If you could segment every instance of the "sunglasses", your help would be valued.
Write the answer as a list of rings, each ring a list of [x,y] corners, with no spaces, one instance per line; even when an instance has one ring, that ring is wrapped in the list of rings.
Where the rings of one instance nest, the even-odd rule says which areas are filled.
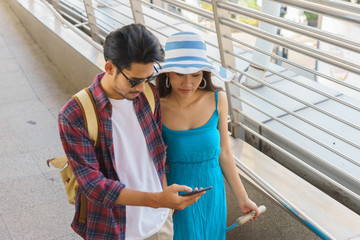
[[[130,84],[131,86],[131,88],[133,88],[138,85],[142,83],[143,82],[147,83],[148,82],[156,78],[158,75],[159,74],[158,71],[154,65],[154,70],[155,70],[152,75],[148,77],[143,79],[135,80],[130,79],[119,69],[120,72],[126,79]]]

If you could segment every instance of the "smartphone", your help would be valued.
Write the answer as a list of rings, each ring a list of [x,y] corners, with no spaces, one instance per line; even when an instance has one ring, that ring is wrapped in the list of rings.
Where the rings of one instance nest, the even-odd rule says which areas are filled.
[[[192,192],[187,192],[179,194],[181,196],[188,196],[201,192],[212,189],[212,186],[208,186],[210,187],[206,187],[201,189],[195,190],[197,191],[193,190]]]

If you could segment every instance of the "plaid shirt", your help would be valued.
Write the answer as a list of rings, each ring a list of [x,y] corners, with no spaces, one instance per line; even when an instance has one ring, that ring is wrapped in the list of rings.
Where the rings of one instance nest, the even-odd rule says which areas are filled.
[[[76,102],[73,98],[69,100],[61,110],[59,114],[59,128],[61,140],[66,154],[79,184],[79,189],[77,193],[75,206],[76,212],[71,226],[77,233],[85,239],[125,239],[126,215],[125,206],[116,204],[116,201],[121,191],[125,186],[119,179],[116,172],[112,133],[112,124],[111,120],[112,112],[112,107],[110,102],[100,85],[100,81],[104,75],[104,72],[95,77],[95,79],[89,89],[93,96],[97,109],[99,120],[99,138],[96,150],[84,127],[84,123],[81,110]],[[156,96],[155,114],[152,114],[151,109],[144,94],[140,94],[133,102],[138,120],[143,131],[148,148],[158,174],[159,179],[162,185],[163,178],[165,171],[165,146],[161,134],[161,126],[160,105],[158,95],[153,85],[152,87]],[[79,222],[79,217],[81,201],[81,191],[88,198],[87,213],[87,219],[85,224]]]

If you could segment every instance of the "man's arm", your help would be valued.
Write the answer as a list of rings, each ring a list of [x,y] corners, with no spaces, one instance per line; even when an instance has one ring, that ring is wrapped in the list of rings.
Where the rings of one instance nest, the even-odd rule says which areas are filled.
[[[96,156],[93,144],[85,129],[81,110],[74,99],[71,99],[63,108],[59,115],[59,131],[64,150],[68,158],[71,167],[81,190],[89,200],[100,202],[110,208],[116,206],[116,200],[121,190],[126,186],[118,181],[106,178],[99,170],[99,163]]]
[[[167,208],[181,210],[194,203],[202,196],[205,192],[198,193],[190,196],[179,196],[177,193],[181,191],[186,192],[191,192],[192,190],[190,187],[182,185],[174,184],[168,187],[167,187],[161,192],[152,193],[146,192],[136,191],[125,187],[120,193],[119,197],[116,201],[117,204],[124,205],[141,206],[145,206],[155,208]]]
[[[191,188],[186,186],[182,186],[174,184],[168,187],[166,175],[164,175],[163,184],[164,192],[151,193],[136,191],[131,189],[125,188],[122,190],[116,202],[119,204],[123,205],[144,206],[156,208],[163,207],[174,209],[181,210],[190,205],[196,202],[205,192],[200,193],[192,195],[187,197],[179,196],[178,193],[179,191],[186,192],[191,192],[192,190]]]

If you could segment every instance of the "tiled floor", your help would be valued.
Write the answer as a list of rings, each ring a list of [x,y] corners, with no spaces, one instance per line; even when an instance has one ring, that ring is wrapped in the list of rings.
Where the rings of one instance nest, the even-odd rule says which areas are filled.
[[[51,157],[63,155],[61,144],[58,134],[57,121],[57,113],[60,108],[75,91],[66,81],[63,76],[44,54],[40,48],[32,39],[9,7],[6,1],[0,1],[0,144],[0,239],[4,240],[13,239],[80,239],[73,232],[70,226],[73,213],[73,205],[68,204],[57,170],[46,167],[46,160]]]

